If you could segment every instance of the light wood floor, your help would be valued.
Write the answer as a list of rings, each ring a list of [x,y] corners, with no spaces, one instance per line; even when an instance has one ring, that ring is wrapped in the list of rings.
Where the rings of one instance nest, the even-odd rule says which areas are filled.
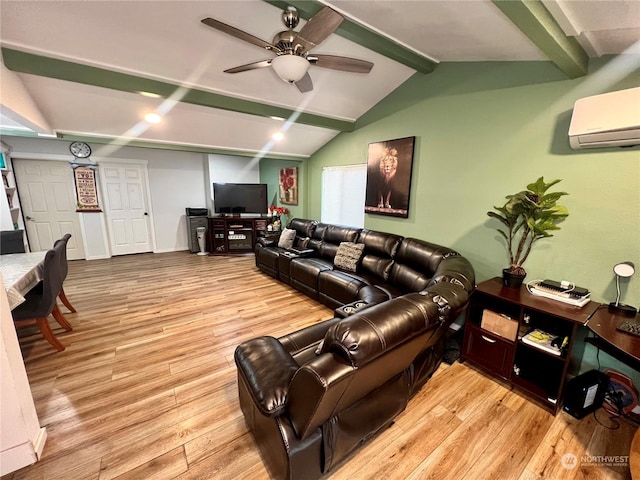
[[[233,350],[239,342],[260,335],[278,336],[332,316],[331,311],[256,270],[251,256],[227,257],[203,257],[181,252],[118,257],[108,260],[72,262],[64,290],[79,313],[65,315],[75,329],[68,333],[56,327],[55,332],[67,348],[58,354],[41,336],[28,328],[20,332],[22,349],[40,422],[47,427],[48,438],[41,461],[2,479],[68,480],[125,479],[268,479],[251,435],[246,430],[238,404]],[[628,465],[609,468],[591,457],[628,454],[635,427],[621,420],[618,430],[606,430],[591,415],[580,421],[563,413],[553,416],[464,364],[443,365],[392,425],[331,475],[331,479],[543,479],[630,479]],[[560,460],[566,453],[577,456],[576,468],[564,468]],[[601,421],[610,421],[600,410]]]

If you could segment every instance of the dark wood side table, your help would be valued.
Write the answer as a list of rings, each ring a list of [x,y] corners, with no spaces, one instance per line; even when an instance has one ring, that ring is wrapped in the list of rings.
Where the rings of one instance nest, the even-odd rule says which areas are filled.
[[[589,320],[587,324],[588,329],[595,334],[595,337],[587,337],[585,341],[599,348],[613,357],[637,370],[640,370],[640,337],[617,330],[617,327],[629,318],[609,312],[606,305],[602,305],[593,315]]]
[[[530,294],[525,286],[517,289],[503,287],[501,278],[496,278],[479,283],[471,298],[467,313],[461,357],[479,367],[491,375],[501,379],[550,411],[555,414],[561,405],[564,384],[573,358],[581,357],[581,348],[585,345],[578,339],[579,327],[585,324],[600,304],[591,301],[582,308]],[[566,340],[566,348],[556,354],[524,342],[523,337],[535,328]],[[509,330],[514,333],[510,336],[504,336],[484,323],[485,311],[491,316],[505,319],[506,324],[511,324]]]

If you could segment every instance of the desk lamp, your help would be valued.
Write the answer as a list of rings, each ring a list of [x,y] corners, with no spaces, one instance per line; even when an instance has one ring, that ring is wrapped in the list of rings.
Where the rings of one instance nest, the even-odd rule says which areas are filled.
[[[617,294],[616,301],[609,304],[608,310],[613,313],[631,317],[635,316],[637,312],[636,308],[629,305],[621,304],[619,303],[620,297],[620,285],[619,283],[620,277],[627,278],[631,277],[635,272],[635,268],[633,262],[623,262],[616,264],[613,268],[613,270],[616,275],[616,284]]]

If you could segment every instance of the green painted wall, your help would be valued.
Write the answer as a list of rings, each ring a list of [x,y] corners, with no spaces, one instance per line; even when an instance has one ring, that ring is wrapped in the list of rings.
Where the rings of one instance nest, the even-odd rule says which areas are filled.
[[[301,161],[270,159],[262,159],[259,165],[260,179],[261,183],[268,183],[268,191],[269,205],[283,206],[289,208],[290,212],[288,220],[296,217],[301,218],[305,218],[305,192],[307,191],[306,184],[306,172],[305,163]],[[298,180],[299,192],[298,205],[282,204],[278,198],[279,176],[280,168],[298,167]]]
[[[547,181],[557,178],[564,180],[556,187],[571,194],[563,199],[571,214],[553,238],[541,240],[525,264],[528,273],[527,280],[546,278],[570,280],[591,290],[594,300],[608,302],[616,298],[612,265],[630,259],[640,268],[640,147],[598,149],[575,151],[569,148],[567,133],[574,101],[582,97],[639,86],[640,63],[637,56],[609,58],[591,62],[589,76],[568,81],[552,64],[545,62],[489,62],[441,64],[431,75],[416,74],[357,122],[358,130],[341,134],[308,160],[308,218],[320,218],[321,173],[324,166],[366,163],[367,145],[372,142],[416,135],[409,219],[400,219],[366,214],[365,227],[420,238],[457,249],[473,263],[479,282],[498,275],[507,263],[506,251],[486,213],[494,205],[503,204],[505,195],[517,192],[542,175]],[[628,281],[623,282],[623,302],[640,307],[640,271]],[[593,362],[592,352],[587,351],[585,361]]]

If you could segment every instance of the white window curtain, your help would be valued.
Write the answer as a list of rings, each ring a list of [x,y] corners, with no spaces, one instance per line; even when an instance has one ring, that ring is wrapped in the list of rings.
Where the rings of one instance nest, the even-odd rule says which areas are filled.
[[[364,228],[364,211],[366,184],[367,164],[346,166],[328,167],[323,168],[322,179],[322,194],[321,221],[324,223],[345,225]]]

